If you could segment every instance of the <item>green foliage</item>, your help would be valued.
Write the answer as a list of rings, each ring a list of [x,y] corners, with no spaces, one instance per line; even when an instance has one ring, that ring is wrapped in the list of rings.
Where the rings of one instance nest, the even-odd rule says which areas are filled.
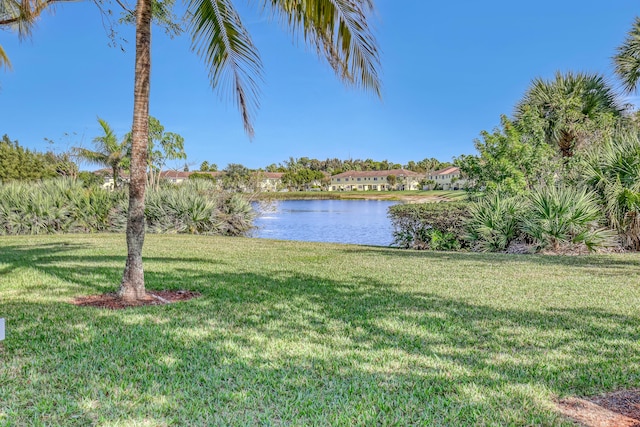
[[[17,181],[31,181],[52,178],[59,176],[74,176],[77,172],[77,166],[71,162],[66,154],[42,153],[23,148],[18,142],[10,140],[8,136],[4,135],[0,141],[0,182]]]
[[[520,121],[524,115],[531,114],[535,115],[543,125],[546,141],[557,150],[565,158],[571,157],[581,148],[598,141],[613,131],[618,120],[622,116],[623,108],[616,93],[603,76],[596,74],[576,73],[568,72],[564,74],[558,72],[553,80],[535,79],[516,108],[516,122]]]
[[[200,172],[194,172],[189,175],[189,179],[192,180],[199,179],[217,182],[218,178],[212,174],[208,173]]]
[[[294,188],[299,190],[303,189],[305,185],[309,185],[315,181],[321,182],[324,178],[324,174],[320,171],[307,168],[303,168],[295,171],[293,170],[287,170],[281,178],[282,183],[286,186],[290,188]]]
[[[445,250],[455,250],[466,246],[464,239],[464,224],[469,216],[467,203],[461,202],[445,202],[441,203],[411,204],[401,204],[390,207],[388,214],[394,230],[394,243],[402,248]]]
[[[230,163],[224,170],[225,174],[223,175],[222,182],[224,189],[230,191],[247,191],[251,185],[251,179],[252,175],[250,170],[242,164]]]
[[[468,188],[474,191],[492,191],[499,187],[501,191],[516,194],[524,192],[538,185],[551,182],[555,173],[560,167],[559,162],[553,160],[554,150],[546,142],[541,128],[533,121],[523,122],[532,118],[526,114],[518,127],[505,116],[501,117],[502,127],[493,130],[493,134],[483,130],[480,139],[475,140],[475,146],[479,153],[478,155],[463,155],[455,159],[455,163],[468,180]]]
[[[125,198],[120,192],[109,192],[96,187],[87,189],[80,182],[67,178],[61,178],[53,180],[47,180],[32,184],[14,182],[0,185],[0,234],[4,235],[27,234],[41,234],[108,231],[111,227],[111,215],[114,205]]]
[[[600,147],[595,148],[585,154],[581,159],[582,177],[587,186],[592,189],[598,194],[602,208],[609,224],[617,230],[621,238],[622,245],[627,248],[640,251],[640,140],[636,132],[624,132],[618,134]]]
[[[152,189],[147,193],[145,214],[147,222],[148,231],[154,233],[179,233],[236,236],[243,235],[251,229],[255,214],[249,202],[238,194],[231,195],[219,192],[216,185],[208,181],[196,180],[187,182],[174,186],[169,186]]]
[[[160,173],[165,167],[168,161],[177,160],[185,160],[187,157],[184,147],[184,139],[181,135],[171,132],[165,132],[164,126],[154,116],[149,116],[149,128],[147,148],[147,166],[148,164],[147,176],[148,186],[157,188],[160,184]],[[131,145],[132,137],[131,131],[124,136],[127,142]]]
[[[551,186],[534,190],[527,199],[526,212],[522,229],[541,249],[550,248],[557,252],[562,246],[571,245],[585,245],[588,250],[592,251],[600,247],[612,246],[616,244],[615,233],[600,226],[600,221],[604,218],[598,206],[596,195],[583,189]]]
[[[96,150],[91,150],[81,147],[73,147],[74,155],[78,158],[87,162],[110,168],[115,189],[121,186],[120,178],[122,170],[128,167],[130,155],[130,140],[126,135],[123,139],[119,139],[109,124],[104,120],[98,117],[98,122],[102,128],[103,134],[94,138],[93,143]]]
[[[635,92],[640,81],[640,18],[636,17],[622,45],[616,49],[616,53],[613,59],[616,74],[620,79],[626,92],[631,93]]]
[[[78,173],[77,179],[81,182],[83,186],[88,188],[91,187],[100,187],[104,182],[104,177],[101,176],[95,173],[90,172],[86,171],[82,171]]]
[[[498,252],[505,251],[511,243],[520,237],[520,224],[525,211],[523,202],[521,197],[506,194],[498,190],[486,195],[470,205],[469,209],[470,217],[466,224],[467,232],[466,238],[475,250],[483,252]]]
[[[202,162],[200,166],[199,171],[204,172],[217,172],[218,168],[217,164],[213,163],[210,164],[210,163],[206,160]]]
[[[86,187],[82,182],[61,178],[30,184],[15,182],[0,185],[0,235],[109,232],[121,232],[125,229],[128,204],[126,191],[108,191],[96,186]],[[217,191],[215,184],[206,181],[194,180],[179,185],[163,186],[147,192],[145,213],[148,230],[153,233],[180,233],[222,235],[243,235],[251,229],[255,215],[249,202],[239,195],[230,195]]]

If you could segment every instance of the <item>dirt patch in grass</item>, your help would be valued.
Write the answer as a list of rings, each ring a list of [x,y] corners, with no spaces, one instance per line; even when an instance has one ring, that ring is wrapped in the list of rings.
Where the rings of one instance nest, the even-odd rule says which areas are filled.
[[[157,291],[147,291],[148,298],[143,300],[129,301],[125,301],[120,298],[114,293],[110,293],[98,295],[93,295],[75,298],[72,303],[79,306],[87,306],[114,310],[135,307],[153,305],[161,305],[188,300],[201,296],[201,293],[185,290],[167,290]]]
[[[558,402],[558,407],[561,413],[577,422],[580,425],[588,427],[640,427],[640,389],[624,390],[586,399],[574,398],[564,399]]]

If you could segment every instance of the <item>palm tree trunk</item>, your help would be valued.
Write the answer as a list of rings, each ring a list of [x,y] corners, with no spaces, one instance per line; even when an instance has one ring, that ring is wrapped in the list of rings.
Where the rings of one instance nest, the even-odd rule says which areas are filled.
[[[118,188],[117,187],[118,171],[116,167],[112,167],[113,182],[114,182],[113,189],[114,191]]]
[[[134,97],[134,107],[132,133],[132,145],[129,196],[129,207],[126,234],[128,253],[124,272],[118,295],[125,300],[137,300],[146,298],[142,258],[142,251],[145,233],[145,220],[144,216],[146,179],[148,133],[149,121],[149,103],[151,64],[151,0],[138,0],[136,8],[136,51]]]

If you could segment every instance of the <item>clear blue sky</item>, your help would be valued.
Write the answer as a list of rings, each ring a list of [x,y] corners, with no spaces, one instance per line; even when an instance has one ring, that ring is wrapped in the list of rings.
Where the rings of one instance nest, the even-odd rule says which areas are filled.
[[[500,114],[509,114],[534,77],[551,78],[556,70],[600,72],[612,78],[611,57],[640,11],[638,0],[598,0],[478,1],[377,0],[375,24],[382,55],[383,101],[372,95],[342,86],[329,68],[301,43],[296,43],[278,24],[259,17],[243,0],[236,1],[264,59],[265,77],[253,142],[244,133],[240,116],[234,106],[211,90],[203,63],[189,48],[188,35],[171,40],[159,29],[154,30],[151,99],[151,114],[159,119],[166,129],[184,135],[188,161],[196,169],[204,159],[223,167],[233,162],[256,168],[284,161],[290,157],[386,159],[400,163],[432,156],[446,162],[459,154],[474,153],[473,141],[483,129],[490,130],[499,123]],[[91,1],[60,5],[54,14],[42,17],[31,40],[19,43],[15,33],[0,30],[0,42],[13,62],[13,71],[0,71],[0,132],[28,147],[40,150],[52,149],[44,138],[55,140],[54,150],[63,150],[73,145],[91,146],[91,139],[101,133],[95,117],[106,119],[121,136],[129,130],[132,116],[133,58],[133,28],[120,26],[120,36],[128,40],[124,51],[111,47],[99,11]]]

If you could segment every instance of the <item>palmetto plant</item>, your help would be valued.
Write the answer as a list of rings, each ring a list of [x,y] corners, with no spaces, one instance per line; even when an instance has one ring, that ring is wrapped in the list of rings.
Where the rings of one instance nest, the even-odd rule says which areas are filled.
[[[517,121],[527,114],[534,114],[542,121],[548,143],[557,147],[563,157],[572,157],[579,146],[586,145],[600,138],[615,127],[616,121],[622,114],[623,108],[616,93],[603,76],[597,74],[577,73],[568,72],[564,74],[557,72],[553,80],[545,80],[539,77],[533,81],[522,99],[516,107],[515,117]]]
[[[626,38],[621,46],[619,46],[613,59],[616,74],[620,78],[625,89],[629,93],[636,92],[640,78],[640,18],[636,17],[632,26],[628,33]]]
[[[524,214],[524,203],[522,197],[506,194],[498,190],[484,196],[470,206],[469,211],[471,217],[467,222],[467,238],[476,250],[484,252],[494,252],[505,251],[511,243],[521,235],[521,221]]]
[[[103,131],[103,135],[94,138],[93,140],[96,150],[91,150],[81,147],[73,147],[74,155],[78,158],[88,162],[111,168],[114,185],[114,189],[117,188],[120,178],[120,174],[124,166],[128,163],[129,147],[129,142],[127,138],[119,139],[111,127],[105,120],[98,118],[98,121]]]
[[[584,157],[582,162],[583,168],[583,177],[589,187],[594,189],[599,195],[608,221],[620,234],[623,246],[636,250],[640,250],[640,140],[638,134],[634,132],[620,133],[597,149],[589,151]]]
[[[585,245],[590,251],[600,247],[614,246],[617,242],[615,232],[600,226],[603,217],[598,205],[596,195],[583,189],[550,186],[536,189],[527,197],[527,207],[522,229],[528,236],[534,240],[540,249],[549,248],[557,252],[564,244]]]

